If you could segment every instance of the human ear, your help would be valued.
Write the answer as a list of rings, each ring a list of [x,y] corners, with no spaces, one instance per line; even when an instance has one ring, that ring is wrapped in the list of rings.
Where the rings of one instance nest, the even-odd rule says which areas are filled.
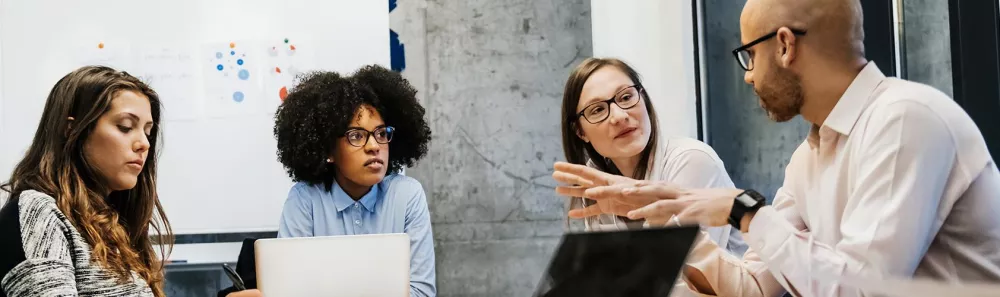
[[[783,27],[778,30],[777,39],[779,43],[780,50],[779,61],[782,67],[789,67],[792,62],[797,58],[797,36],[787,27]]]

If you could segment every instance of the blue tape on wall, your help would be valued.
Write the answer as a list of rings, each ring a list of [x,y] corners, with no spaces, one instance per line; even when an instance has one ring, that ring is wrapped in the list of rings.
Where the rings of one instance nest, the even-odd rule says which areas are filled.
[[[400,72],[405,69],[405,54],[404,45],[399,41],[399,37],[397,33],[390,29],[390,45],[391,65],[391,69],[395,71]]]
[[[390,64],[392,70],[399,72],[403,71],[405,68],[405,52],[403,44],[399,41],[399,37],[397,33],[390,29],[390,53],[391,59]],[[388,0],[390,14],[397,6],[397,0]]]

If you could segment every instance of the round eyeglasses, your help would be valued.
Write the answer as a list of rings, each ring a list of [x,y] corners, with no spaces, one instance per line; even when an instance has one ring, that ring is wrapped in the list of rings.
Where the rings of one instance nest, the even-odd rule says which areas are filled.
[[[577,117],[582,117],[588,122],[592,124],[597,124],[607,119],[611,113],[611,104],[613,103],[623,110],[632,108],[640,101],[642,88],[637,85],[632,85],[618,92],[614,97],[587,105],[584,109],[577,114]]]
[[[370,136],[374,136],[375,141],[380,144],[386,144],[390,142],[392,138],[395,127],[387,126],[377,128],[373,131],[369,131],[361,128],[349,128],[344,134],[350,145],[357,147],[362,147],[366,145],[369,140]]]

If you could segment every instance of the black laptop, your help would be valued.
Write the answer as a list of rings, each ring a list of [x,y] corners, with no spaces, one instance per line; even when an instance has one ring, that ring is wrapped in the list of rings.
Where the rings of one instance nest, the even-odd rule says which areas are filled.
[[[538,286],[534,295],[538,297],[585,296],[629,296],[634,297],[655,296],[660,297],[669,296],[687,256],[696,238],[699,228],[695,226],[674,227],[607,232],[570,233],[564,236]]]

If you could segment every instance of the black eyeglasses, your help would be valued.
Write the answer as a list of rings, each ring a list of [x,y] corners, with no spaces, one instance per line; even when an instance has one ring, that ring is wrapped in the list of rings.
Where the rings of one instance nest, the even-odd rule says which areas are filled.
[[[732,52],[740,64],[740,65],[745,71],[749,71],[753,70],[753,57],[749,51],[750,48],[762,42],[774,37],[778,34],[778,30],[772,32],[746,44],[735,49]],[[805,35],[806,31],[794,29],[790,29],[793,34],[798,35]]]
[[[377,128],[373,131],[369,131],[361,128],[352,128],[347,130],[344,135],[352,146],[358,147],[362,147],[366,145],[371,135],[374,135],[375,142],[382,144],[386,144],[390,142],[392,138],[395,127],[387,126]]]
[[[590,104],[577,114],[577,117],[584,117],[586,121],[592,124],[597,124],[607,119],[611,113],[610,109],[612,102],[622,109],[628,109],[636,106],[639,101],[642,88],[637,85],[632,85],[618,92],[614,97]]]

